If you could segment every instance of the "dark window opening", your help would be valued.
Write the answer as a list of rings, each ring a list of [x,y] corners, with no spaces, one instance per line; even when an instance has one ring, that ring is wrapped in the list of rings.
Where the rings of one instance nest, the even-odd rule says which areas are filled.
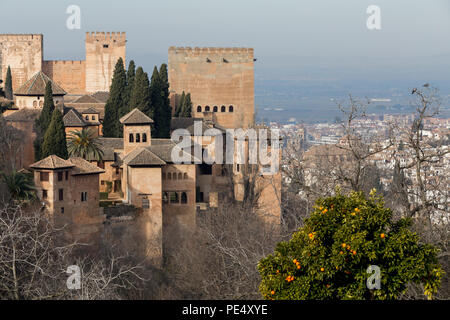
[[[58,172],[57,176],[58,174],[58,181],[62,181],[63,179],[63,172]]]
[[[81,200],[82,202],[86,202],[87,200],[87,192],[81,192]]]
[[[163,203],[167,204],[169,201],[168,193],[167,192],[163,192],[163,196],[162,199]]]
[[[186,192],[182,192],[181,195],[181,202],[182,204],[186,204],[187,202],[187,196]]]
[[[64,199],[64,193],[63,189],[59,189],[59,201],[63,201]]]
[[[216,106],[213,107],[213,112],[218,112],[218,107]]]
[[[210,111],[210,107],[208,106],[205,107],[205,112],[209,112]]]
[[[202,107],[200,106],[197,107],[197,112],[201,112],[202,111]]]
[[[68,180],[69,178],[69,171],[65,171],[65,179]]]
[[[177,192],[171,192],[170,195],[170,203],[179,203],[179,197]]]
[[[136,135],[136,143],[140,143],[140,135],[138,132]]]
[[[229,112],[233,112],[234,111],[234,107],[233,106],[229,106]]]
[[[61,207],[61,214],[65,213],[64,212],[64,207]]]
[[[226,112],[226,107],[224,106],[221,107],[221,112]]]
[[[107,44],[103,44],[103,48],[108,48],[110,46]]]
[[[47,190],[42,190],[42,197],[43,199],[47,199],[48,198],[48,194]]]
[[[134,142],[134,137],[132,133],[130,133],[129,136],[129,142],[132,143]]]
[[[40,172],[40,181],[49,181],[49,173],[47,172]]]
[[[202,175],[212,175],[212,165],[206,164],[205,165],[204,163],[199,165],[200,173]]]
[[[170,180],[171,180],[172,176],[171,178],[171,173],[167,173],[167,179]]]
[[[142,136],[142,142],[145,142],[143,143],[147,142],[147,137],[146,133],[143,133]]]

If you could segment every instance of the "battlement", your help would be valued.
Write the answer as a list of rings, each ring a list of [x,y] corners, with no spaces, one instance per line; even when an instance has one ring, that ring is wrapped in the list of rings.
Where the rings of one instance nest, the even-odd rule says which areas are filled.
[[[83,64],[86,62],[83,60],[47,60],[42,62],[49,64],[55,64],[53,65],[60,64]]]
[[[103,42],[118,41],[126,41],[126,32],[101,32],[95,31],[97,32],[86,32],[86,42],[103,41]]]
[[[41,42],[43,39],[43,35],[41,34],[0,34],[0,41],[37,41]]]
[[[195,48],[189,47],[179,47],[171,46],[169,49],[169,54],[174,54],[199,55],[240,55],[246,55],[249,57],[253,57],[254,52],[254,48],[234,47],[193,47]]]

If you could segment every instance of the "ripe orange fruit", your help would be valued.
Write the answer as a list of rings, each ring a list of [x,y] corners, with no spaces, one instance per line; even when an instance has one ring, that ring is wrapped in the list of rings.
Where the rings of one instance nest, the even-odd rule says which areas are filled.
[[[352,254],[355,255],[356,255],[356,251],[353,251]]]
[[[383,233],[381,233],[380,236],[381,238],[385,238],[385,234]]]
[[[297,263],[297,259],[293,259],[293,263]]]
[[[324,272],[325,269],[323,267],[319,269],[321,270],[319,271]]]
[[[302,267],[299,265],[297,265],[297,269],[300,269]]]
[[[347,245],[346,249],[347,247],[348,251],[350,249],[350,245]]]
[[[345,242],[344,244],[343,242],[342,247],[345,248],[346,246]]]
[[[338,252],[342,255],[343,253],[343,251]]]
[[[273,291],[272,289],[271,294],[274,295],[275,293],[274,289]]]

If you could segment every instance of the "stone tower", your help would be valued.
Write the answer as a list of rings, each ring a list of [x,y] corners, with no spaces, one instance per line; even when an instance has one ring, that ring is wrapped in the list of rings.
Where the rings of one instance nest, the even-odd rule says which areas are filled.
[[[86,49],[86,69],[85,73],[86,81],[86,93],[93,93],[99,91],[109,91],[110,86],[114,70],[117,60],[121,57],[125,64],[126,46],[126,36],[125,32],[106,32],[87,32],[86,35],[85,45]]]
[[[226,128],[247,128],[254,124],[254,50],[250,48],[204,48],[170,47],[168,59],[169,65],[169,78],[172,106],[183,91],[191,94],[192,106],[192,116],[202,118],[213,113],[214,122]]]
[[[8,67],[10,65],[13,83],[13,90],[18,88],[34,75],[42,69],[43,51],[43,34],[0,34],[0,78],[5,80]]]

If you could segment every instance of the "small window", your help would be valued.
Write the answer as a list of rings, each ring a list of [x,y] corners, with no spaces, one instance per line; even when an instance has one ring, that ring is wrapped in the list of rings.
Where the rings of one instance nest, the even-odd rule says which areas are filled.
[[[95,120],[95,116],[93,114],[91,117],[91,120]]]
[[[177,192],[171,192],[170,195],[170,203],[179,203],[179,197]]]
[[[107,44],[103,44],[103,48],[108,48],[110,46]]]
[[[64,214],[64,207],[61,207],[61,214]]]
[[[42,199],[47,199],[48,197],[48,191],[46,190],[42,190]]]
[[[146,133],[143,133],[142,136],[142,141],[143,143],[147,142],[147,137]]]
[[[136,143],[140,143],[140,135],[138,132],[136,135]]]
[[[142,208],[145,209],[149,209],[150,207],[150,200],[146,197],[142,199]]]
[[[37,101],[33,101],[33,107],[37,107]]]
[[[226,112],[226,107],[225,106],[221,106],[221,112]]]
[[[218,112],[218,107],[216,106],[213,107],[213,112]]]
[[[43,101],[40,101],[39,104],[40,107],[43,107]]]
[[[132,133],[130,133],[129,136],[129,142],[132,143],[134,142],[134,137]]]
[[[116,168],[115,171],[116,175],[119,175],[120,173],[120,168]]]
[[[234,107],[233,106],[229,106],[229,112],[233,112],[234,111]]]
[[[182,180],[183,178],[183,177],[182,173],[178,173],[178,180]]]
[[[200,106],[197,107],[197,112],[201,112],[202,111],[202,107]]]
[[[57,173],[58,179],[58,181],[62,181],[63,179],[63,172],[59,172]]]
[[[102,161],[98,161],[97,164],[98,167],[102,169],[106,168],[105,167],[104,162]]]
[[[174,172],[172,175],[173,180],[177,180],[177,173]]]
[[[81,192],[81,200],[82,202],[86,202],[87,200],[87,192]]]
[[[167,192],[163,192],[162,199],[163,203],[167,204],[169,201],[168,193]]]
[[[205,107],[205,112],[210,112],[210,107],[208,106]]]
[[[237,164],[236,167],[236,171],[239,172],[240,172],[240,164]]]
[[[171,173],[167,173],[167,179],[170,180],[171,180]]]
[[[59,189],[59,201],[63,201],[64,199],[64,193],[63,189]]]
[[[40,172],[40,181],[49,181],[49,173],[47,172]]]
[[[89,121],[89,116],[87,116],[89,115],[85,116],[85,120]]]
[[[103,180],[101,180],[101,184],[102,186],[105,185],[105,181]]]
[[[184,173],[184,178],[185,180],[188,179],[188,174],[186,173]]]
[[[65,171],[65,180],[68,180],[69,178],[69,171]]]
[[[187,196],[186,192],[182,192],[181,195],[181,202],[182,204],[186,204],[187,202]]]

